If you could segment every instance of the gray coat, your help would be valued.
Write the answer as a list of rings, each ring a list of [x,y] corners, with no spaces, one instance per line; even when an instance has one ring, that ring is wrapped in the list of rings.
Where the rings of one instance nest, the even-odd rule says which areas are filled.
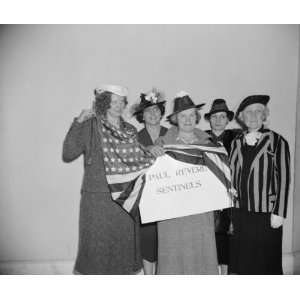
[[[214,227],[213,212],[208,212],[199,214],[176,218],[158,222],[158,275],[165,275],[202,274],[209,275],[214,275],[218,274],[218,267]],[[178,134],[178,127],[171,127],[168,131],[165,136],[161,137],[158,143],[167,145],[170,144],[183,144],[183,141],[177,140]],[[209,135],[196,127],[194,131],[199,143],[204,144],[209,142]]]
[[[97,129],[97,124],[96,117],[80,123],[74,120],[64,142],[63,149],[63,162],[71,162],[83,154],[84,158],[84,174],[81,189],[81,197],[79,223],[79,238],[78,251],[74,269],[77,272],[83,274],[133,274],[142,268],[139,241],[139,228],[131,217],[117,204],[111,199],[105,175],[101,142],[101,138]],[[123,124],[128,127],[133,127],[131,124],[125,123]]]

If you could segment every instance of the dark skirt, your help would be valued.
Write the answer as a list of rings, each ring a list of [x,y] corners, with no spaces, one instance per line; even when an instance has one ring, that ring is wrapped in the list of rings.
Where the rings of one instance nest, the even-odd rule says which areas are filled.
[[[215,228],[216,243],[218,260],[218,264],[222,265],[223,264],[228,265],[229,261],[229,233],[228,235],[230,224],[230,217],[231,209],[227,209],[219,210],[214,212]]]
[[[157,223],[155,222],[156,223],[142,224],[140,230],[141,237],[140,235],[141,245],[141,250],[142,258],[150,262],[156,262],[157,260],[157,249],[158,245],[157,240]]]
[[[229,236],[226,234],[221,234],[216,232],[215,234],[216,240],[217,254],[218,260],[218,264],[221,265],[228,265],[229,261]]]
[[[233,209],[233,234],[230,240],[230,257],[228,273],[230,274],[253,275],[279,275],[283,274],[282,267],[282,226],[276,229],[273,229],[270,224],[270,213],[257,213],[244,211],[237,209]]]

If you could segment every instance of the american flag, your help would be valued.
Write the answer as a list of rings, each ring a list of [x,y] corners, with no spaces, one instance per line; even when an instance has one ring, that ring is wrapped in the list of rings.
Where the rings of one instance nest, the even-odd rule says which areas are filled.
[[[222,146],[217,146],[214,144],[204,144],[206,145],[193,144],[187,145],[177,144],[175,145],[170,145],[164,146],[166,153],[175,159],[183,162],[198,165],[203,165],[207,166],[210,170],[222,183],[227,189],[227,190],[231,190],[231,173],[226,149]]]
[[[102,139],[103,152],[106,177],[113,200],[123,207],[132,216],[136,215],[140,199],[145,183],[146,178],[145,174],[155,161],[155,159],[137,140],[135,132],[130,130],[121,131],[107,122],[102,120],[99,129]],[[229,190],[231,186],[230,171],[226,152],[225,148],[214,145],[198,145],[168,145],[164,146],[166,154],[180,161],[197,165],[206,165],[217,177],[225,186]]]
[[[137,140],[136,132],[130,128],[126,128],[121,131],[104,120],[98,123],[98,128],[102,137],[102,143],[106,176],[113,200],[123,207],[127,212],[134,216],[137,212],[140,196],[142,192],[145,181],[145,173],[155,161],[154,156],[141,145]]]

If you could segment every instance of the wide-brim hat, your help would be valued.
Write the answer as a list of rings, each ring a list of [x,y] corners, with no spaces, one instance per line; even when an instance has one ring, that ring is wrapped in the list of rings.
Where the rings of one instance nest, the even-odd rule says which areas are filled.
[[[266,95],[252,95],[247,97],[241,102],[241,103],[238,108],[236,112],[236,118],[238,118],[239,114],[248,106],[252,104],[259,103],[264,105],[265,106],[266,106],[270,99],[270,96]]]
[[[169,120],[175,115],[185,110],[192,109],[190,108],[195,108],[198,110],[202,108],[205,104],[206,103],[197,104],[199,105],[194,104],[194,103],[188,94],[182,94],[180,92],[174,100],[173,113],[167,116],[168,121]]]
[[[96,96],[98,93],[98,95],[104,92],[110,92],[117,95],[124,97],[127,97],[128,95],[128,89],[125,87],[120,86],[118,85],[105,84],[101,85],[97,88],[96,88],[94,92]]]
[[[151,92],[147,94],[143,93],[141,93],[140,97],[141,101],[139,104],[134,107],[134,110],[133,115],[135,115],[141,113],[147,108],[153,106],[158,106],[162,107],[164,106],[166,101],[162,99],[161,98],[161,94],[155,92]]]
[[[229,110],[227,106],[226,101],[223,99],[215,99],[212,104],[210,111],[208,113],[204,114],[204,118],[207,120],[209,120],[211,115],[220,112],[226,112],[229,120],[230,121],[232,120],[234,116],[234,112]]]
[[[139,113],[141,113],[147,108],[153,106],[164,106],[164,105],[166,101],[159,101],[155,103],[144,99],[142,99],[140,103],[140,104],[137,105],[134,112],[133,111],[133,115],[135,115]]]

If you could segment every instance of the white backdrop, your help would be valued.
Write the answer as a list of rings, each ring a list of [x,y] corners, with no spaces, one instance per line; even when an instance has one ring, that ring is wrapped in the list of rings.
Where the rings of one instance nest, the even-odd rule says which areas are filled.
[[[1,170],[0,175],[0,262],[31,262],[35,263],[56,262],[55,266],[45,271],[42,266],[37,272],[68,272],[76,255],[80,190],[82,174],[82,158],[71,164],[64,164],[61,159],[63,139],[73,119],[82,109],[90,106],[93,99],[93,89],[101,83],[113,83],[127,86],[130,91],[129,104],[136,102],[140,94],[154,86],[163,90],[167,100],[167,114],[171,112],[173,96],[180,90],[188,91],[196,103],[207,102],[203,112],[209,110],[211,101],[217,97],[225,98],[231,109],[235,110],[242,99],[250,94],[261,93],[270,95],[271,127],[286,137],[290,145],[292,161],[294,163],[295,129],[299,50],[299,25],[87,25],[73,26],[62,25],[18,26],[0,26],[0,130],[2,142],[0,149]],[[284,252],[287,258],[284,266],[289,269],[293,226],[292,219],[293,207],[292,186],[290,198],[289,214],[284,231]],[[58,262],[69,262],[68,269],[56,269]],[[205,129],[209,126],[202,119],[199,126]],[[11,266],[5,264],[2,270]]]

